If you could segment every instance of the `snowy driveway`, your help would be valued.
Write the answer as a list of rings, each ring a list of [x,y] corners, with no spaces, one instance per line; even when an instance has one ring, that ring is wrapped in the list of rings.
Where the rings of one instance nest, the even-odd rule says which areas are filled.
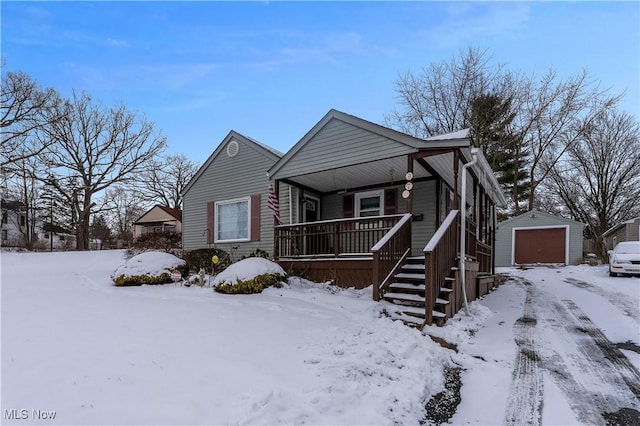
[[[447,340],[458,344],[459,362],[464,370],[462,374],[461,404],[450,422],[454,424],[640,424],[640,418],[640,308],[638,304],[640,293],[640,280],[632,278],[611,278],[606,275],[606,267],[583,266],[565,268],[505,269],[501,271],[507,280],[498,290],[472,305],[471,316],[461,315],[453,320],[439,334]]]

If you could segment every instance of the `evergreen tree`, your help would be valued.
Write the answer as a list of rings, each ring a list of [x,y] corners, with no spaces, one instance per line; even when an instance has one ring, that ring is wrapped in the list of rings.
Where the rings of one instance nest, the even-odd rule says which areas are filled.
[[[520,205],[528,200],[528,187],[527,183],[528,175],[525,169],[529,153],[523,148],[522,139],[513,132],[512,123],[516,114],[512,109],[512,98],[504,98],[497,94],[483,94],[472,100],[470,122],[473,137],[476,145],[481,148],[487,160],[496,174],[497,179],[503,188],[511,203],[511,214],[520,214]]]
[[[112,232],[108,225],[106,219],[102,214],[94,216],[93,221],[90,227],[90,234],[91,238],[98,239],[100,240],[100,249],[108,245],[111,240],[112,236]]]

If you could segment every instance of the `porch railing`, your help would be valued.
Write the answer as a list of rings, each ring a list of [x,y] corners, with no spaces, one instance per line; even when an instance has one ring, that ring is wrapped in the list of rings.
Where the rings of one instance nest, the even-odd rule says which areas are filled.
[[[426,274],[425,279],[425,322],[430,325],[434,322],[432,314],[436,298],[439,294],[442,285],[451,272],[451,268],[457,265],[456,260],[459,253],[459,236],[458,232],[460,224],[460,217],[458,209],[450,212],[424,249]]]
[[[388,215],[384,216],[353,218],[320,221],[276,226],[275,230],[274,253],[275,259],[288,258],[312,258],[350,256],[360,255],[365,256],[372,256],[371,248],[379,241],[402,219],[405,215]]]
[[[479,266],[479,273],[491,274],[493,273],[492,260],[492,249],[491,245],[479,240],[477,237],[477,227],[476,222],[469,218],[466,218],[466,235],[465,239],[466,243],[465,251],[467,258],[478,262]]]
[[[411,251],[411,229],[412,215],[407,213],[387,232],[385,236],[374,245],[371,249],[373,256],[373,296],[374,300],[379,301],[382,297],[390,284],[394,275],[400,268]]]

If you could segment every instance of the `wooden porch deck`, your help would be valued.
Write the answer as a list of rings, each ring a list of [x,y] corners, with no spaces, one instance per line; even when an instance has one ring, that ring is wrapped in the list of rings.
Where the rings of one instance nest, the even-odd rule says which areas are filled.
[[[459,212],[455,210],[449,214],[420,255],[411,257],[411,214],[333,220],[277,226],[274,246],[275,260],[290,274],[304,277],[317,282],[330,282],[342,287],[364,288],[373,285],[373,298],[378,301],[385,299],[400,306],[397,310],[404,321],[420,325],[436,323],[441,324],[463,307],[463,295],[460,287],[461,279],[458,270],[458,259],[460,252],[460,227]],[[492,258],[492,246],[476,239],[476,224],[467,220],[466,250],[467,258],[465,276],[467,297],[470,302],[490,291],[497,283],[493,275]]]

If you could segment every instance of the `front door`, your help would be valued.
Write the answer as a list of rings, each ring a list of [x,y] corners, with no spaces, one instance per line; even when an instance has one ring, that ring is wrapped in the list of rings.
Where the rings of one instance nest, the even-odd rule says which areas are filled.
[[[306,254],[310,255],[327,254],[329,251],[327,243],[328,239],[324,228],[321,224],[316,226],[307,226],[304,241],[305,250]],[[303,223],[314,222],[320,220],[320,199],[313,196],[305,195],[302,202]]]
[[[320,205],[320,201],[318,198],[307,195],[304,196],[303,203],[303,211],[302,209],[303,217],[303,222],[312,222],[316,221],[320,219],[319,210]]]

